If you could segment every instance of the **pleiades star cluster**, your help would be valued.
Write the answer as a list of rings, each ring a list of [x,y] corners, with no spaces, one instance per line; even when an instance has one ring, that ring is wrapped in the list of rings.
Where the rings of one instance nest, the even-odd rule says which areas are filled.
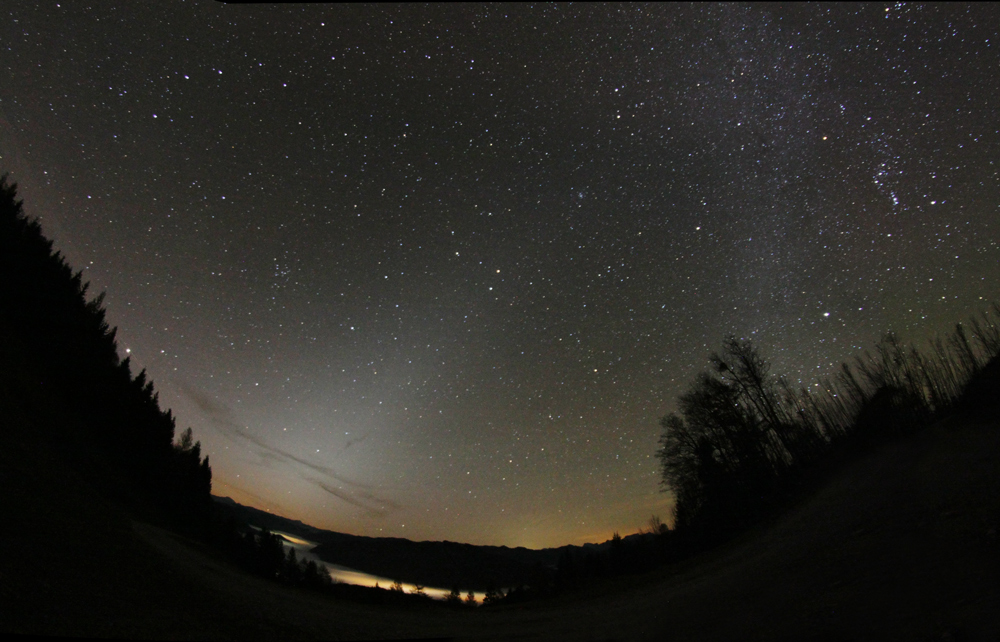
[[[214,469],[214,492],[321,527],[350,533],[537,547],[597,541],[636,531],[653,513],[668,520],[672,498],[660,489],[656,454],[660,420],[728,334],[754,340],[780,374],[810,387],[890,330],[921,343],[996,302],[1000,285],[1000,62],[997,5],[411,5],[403,6],[226,4],[197,1],[147,3],[9,2],[0,21],[0,167],[18,183],[27,210],[105,300],[122,352],[154,379],[161,403],[200,439]]]

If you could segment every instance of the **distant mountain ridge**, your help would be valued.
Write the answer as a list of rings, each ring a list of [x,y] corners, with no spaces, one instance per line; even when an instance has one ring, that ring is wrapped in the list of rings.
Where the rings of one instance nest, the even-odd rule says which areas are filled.
[[[301,522],[237,503],[230,498],[214,496],[215,502],[233,514],[238,520],[255,526],[298,536],[318,544],[311,552],[324,561],[361,571],[406,582],[448,588],[457,585],[463,590],[475,590],[533,584],[544,580],[553,573],[561,556],[568,551],[576,553],[599,552],[611,546],[610,541],[599,544],[569,545],[538,550],[518,547],[472,545],[447,541],[426,541],[416,542],[402,538],[357,536],[320,529]],[[649,536],[635,533],[622,539],[629,540]]]
[[[219,505],[234,515],[237,519],[261,528],[266,528],[272,531],[280,531],[299,536],[312,541],[320,541],[316,538],[328,532],[308,525],[300,521],[275,515],[266,511],[243,505],[230,498],[213,495],[212,499]]]

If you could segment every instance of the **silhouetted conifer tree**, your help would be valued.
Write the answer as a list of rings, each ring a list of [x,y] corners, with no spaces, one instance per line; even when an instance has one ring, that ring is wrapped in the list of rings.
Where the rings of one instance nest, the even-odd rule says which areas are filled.
[[[64,414],[61,421],[47,422],[63,431],[46,437],[75,445],[77,453],[94,452],[109,465],[91,466],[113,477],[125,475],[124,485],[177,516],[204,515],[210,499],[211,473],[207,458],[201,461],[199,444],[189,451],[178,452],[172,446],[176,424],[171,412],[161,410],[154,387],[144,370],[132,377],[129,359],[119,360],[115,328],[108,327],[103,293],[89,301],[86,296],[89,287],[45,237],[38,222],[24,215],[22,202],[16,199],[16,186],[0,176],[0,302],[0,350],[8,373],[45,396],[51,406]]]
[[[502,596],[501,592],[491,585],[490,585],[485,592],[483,600],[483,604],[486,605],[494,604],[500,600]]]

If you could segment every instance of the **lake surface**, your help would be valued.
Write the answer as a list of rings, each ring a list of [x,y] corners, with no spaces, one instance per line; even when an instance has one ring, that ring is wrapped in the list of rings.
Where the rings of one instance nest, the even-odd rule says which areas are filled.
[[[372,587],[378,586],[388,590],[394,583],[395,579],[378,576],[341,566],[325,562],[310,552],[319,544],[304,539],[298,536],[279,531],[272,531],[286,539],[282,543],[287,548],[294,549],[300,559],[311,560],[327,570],[330,575],[335,581],[350,584]],[[424,586],[423,590],[429,596],[436,599],[444,599],[450,594],[451,589]],[[414,584],[401,583],[405,592],[413,592],[417,589]],[[473,592],[477,602],[482,602],[483,594]],[[468,591],[464,591],[462,595],[463,601]]]

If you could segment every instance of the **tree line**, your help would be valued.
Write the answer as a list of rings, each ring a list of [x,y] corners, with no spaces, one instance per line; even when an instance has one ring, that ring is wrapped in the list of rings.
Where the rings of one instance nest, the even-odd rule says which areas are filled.
[[[36,419],[37,435],[65,452],[104,489],[123,500],[171,522],[193,525],[203,519],[210,507],[211,469],[207,455],[204,459],[189,428],[175,443],[175,420],[170,410],[162,410],[153,384],[143,370],[133,376],[130,358],[120,359],[115,329],[108,325],[103,294],[88,300],[89,286],[43,234],[39,222],[26,216],[13,183],[0,176],[0,361],[5,366],[1,381],[7,395],[21,403]]]
[[[996,403],[996,381],[1000,367],[1000,306],[994,305],[991,314],[985,311],[965,325],[959,323],[948,337],[935,339],[924,350],[905,345],[894,332],[886,335],[875,348],[842,365],[837,375],[808,388],[793,388],[784,377],[773,375],[767,362],[753,343],[729,337],[720,352],[710,356],[711,370],[700,374],[679,399],[679,411],[663,418],[659,453],[663,486],[675,496],[675,530],[709,543],[728,536],[773,512],[816,471],[849,454],[916,431],[954,412],[975,414]]]

